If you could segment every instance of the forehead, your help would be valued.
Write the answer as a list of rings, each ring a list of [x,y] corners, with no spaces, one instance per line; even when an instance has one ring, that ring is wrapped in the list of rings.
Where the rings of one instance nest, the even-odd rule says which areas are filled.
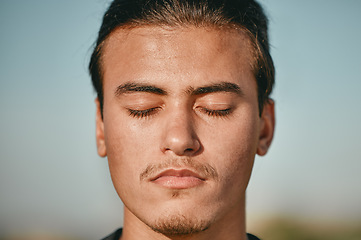
[[[156,79],[159,81],[164,81],[173,74],[176,79],[181,80],[184,78],[196,78],[198,82],[213,79],[226,81],[229,78],[235,78],[240,74],[252,75],[253,54],[250,41],[247,35],[240,30],[234,29],[228,29],[185,27],[169,28],[154,26],[148,26],[128,29],[124,28],[118,29],[111,34],[104,44],[102,55],[103,84],[107,85],[107,80],[116,77],[128,80],[138,79],[145,80]],[[228,78],[226,79],[215,79],[217,78]]]

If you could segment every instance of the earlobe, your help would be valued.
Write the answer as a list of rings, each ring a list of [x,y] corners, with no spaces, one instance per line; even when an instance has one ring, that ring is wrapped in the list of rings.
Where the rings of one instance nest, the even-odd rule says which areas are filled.
[[[257,154],[261,156],[265,155],[267,152],[271,144],[273,138],[275,126],[275,119],[274,102],[271,98],[265,103],[261,117],[261,122],[258,146],[257,149]]]
[[[98,98],[95,99],[96,107],[96,140],[98,155],[102,157],[104,157],[107,155],[106,150],[105,140],[104,133],[104,125],[102,116],[101,112],[100,103],[98,99]]]

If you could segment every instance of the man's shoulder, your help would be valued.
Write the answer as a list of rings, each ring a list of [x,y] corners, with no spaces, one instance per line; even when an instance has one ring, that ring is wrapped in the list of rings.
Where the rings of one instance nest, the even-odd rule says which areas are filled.
[[[120,237],[122,233],[122,228],[121,228],[117,230],[111,234],[101,240],[119,240]],[[260,239],[253,235],[248,233],[247,235],[248,239],[249,240],[260,240]]]
[[[251,234],[247,233],[248,240],[261,240],[259,238]]]
[[[120,228],[114,232],[106,237],[101,240],[119,240],[120,237],[122,233],[122,228]]]

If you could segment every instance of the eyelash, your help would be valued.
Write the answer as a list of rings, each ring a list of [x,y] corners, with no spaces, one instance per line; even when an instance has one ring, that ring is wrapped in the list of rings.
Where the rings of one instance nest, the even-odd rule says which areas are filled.
[[[137,118],[144,118],[156,113],[158,111],[159,107],[154,107],[156,108],[152,108],[144,110],[140,110],[128,109],[130,117],[131,116]],[[201,108],[201,110],[209,116],[214,117],[224,117],[228,115],[232,112],[232,110],[231,108],[219,110],[213,110],[205,108]]]
[[[206,113],[208,116],[217,117],[224,117],[230,114],[232,110],[231,108],[219,110],[213,110],[205,108],[202,108],[202,111]]]
[[[136,118],[144,118],[156,113],[156,112],[159,108],[160,107],[156,107],[152,108],[144,110],[139,110],[129,109],[128,107],[129,115]]]

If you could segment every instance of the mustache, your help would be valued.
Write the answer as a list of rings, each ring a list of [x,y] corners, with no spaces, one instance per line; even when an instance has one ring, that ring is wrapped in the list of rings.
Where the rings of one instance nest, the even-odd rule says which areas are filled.
[[[190,158],[185,157],[183,158],[174,158],[159,164],[150,164],[144,169],[140,175],[140,180],[145,180],[155,176],[165,170],[171,168],[185,168],[195,172],[205,179],[212,179],[218,178],[218,174],[215,168],[210,165],[207,163],[201,163]]]

